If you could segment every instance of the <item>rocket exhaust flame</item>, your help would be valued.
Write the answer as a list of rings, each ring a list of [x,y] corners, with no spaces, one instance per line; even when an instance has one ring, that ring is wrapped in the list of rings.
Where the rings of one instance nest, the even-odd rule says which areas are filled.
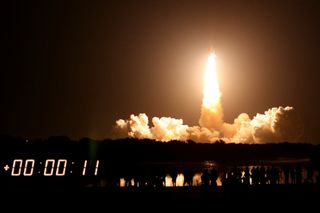
[[[217,73],[217,68],[216,55],[213,53],[211,53],[208,58],[204,76],[203,100],[202,103],[201,114],[199,122],[200,126],[210,129],[220,130],[223,122],[223,113],[221,105],[221,94],[219,86],[218,78]]]
[[[302,134],[303,126],[301,125],[293,107],[274,107],[264,112],[264,114],[258,114],[251,119],[247,113],[241,113],[234,121],[234,123],[225,123],[223,120],[223,111],[221,101],[221,92],[220,92],[217,69],[216,55],[212,53],[209,55],[204,75],[203,99],[201,109],[201,115],[199,121],[199,126],[189,126],[184,124],[182,119],[178,119],[167,117],[160,118],[156,117],[151,119],[152,125],[149,127],[149,119],[146,114],[141,113],[137,116],[133,115],[127,120],[120,119],[116,121],[115,130],[115,138],[128,137],[143,139],[147,138],[165,142],[172,140],[178,140],[182,141],[191,140],[198,142],[214,142],[221,139],[226,142],[245,143],[257,143],[280,142],[288,141],[292,142],[296,142]]]
[[[205,71],[204,79],[203,98],[203,104],[202,102],[203,107],[207,108],[212,111],[215,111],[215,108],[218,103],[219,105],[221,94],[218,81],[217,72],[216,55],[213,53],[209,55],[207,65]]]

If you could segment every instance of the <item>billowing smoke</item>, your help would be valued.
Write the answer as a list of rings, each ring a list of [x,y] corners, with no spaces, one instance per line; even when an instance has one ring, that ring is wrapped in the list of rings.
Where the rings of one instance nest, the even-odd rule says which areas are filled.
[[[189,136],[188,129],[189,129],[188,125],[184,125],[182,119],[178,119],[166,117],[159,118],[157,117],[152,118],[152,124],[153,125],[149,126],[149,120],[146,114],[142,113],[137,116],[133,115],[130,116],[130,119],[126,120],[121,119],[116,121],[116,129],[117,135],[123,136],[127,136],[140,139],[154,139],[158,141],[183,140],[182,141],[188,140]]]
[[[288,141],[292,142],[296,142],[301,135],[303,129],[300,123],[297,115],[293,107],[286,106],[288,107],[275,107],[268,110],[261,114],[257,114],[251,120],[248,114],[244,113],[240,114],[234,121],[232,124],[228,123],[223,123],[220,130],[210,129],[205,127],[195,126],[190,126],[183,124],[183,120],[167,117],[160,118],[156,117],[152,118],[152,123],[149,125],[149,120],[146,114],[132,115],[126,120],[121,119],[116,121],[117,136],[122,137],[129,137],[143,139],[153,139],[159,141],[164,141],[179,140],[183,141],[190,140],[203,143],[216,141],[222,139],[226,142],[243,143],[257,143],[280,142]]]
[[[223,109],[221,103],[221,94],[217,75],[216,58],[215,54],[210,54],[205,72],[203,95],[203,99],[201,109],[201,115],[199,121],[199,126],[189,126],[183,123],[183,120],[169,117],[153,117],[150,124],[148,116],[142,113],[137,116],[132,114],[128,120],[120,119],[116,121],[115,130],[117,137],[129,137],[141,139],[150,139],[167,142],[173,140],[178,140],[182,141],[191,140],[197,142],[207,143],[214,142],[221,139],[226,142],[243,143],[257,143],[280,142],[288,141],[292,142],[296,142],[302,134],[302,127],[293,107],[275,107],[268,110],[261,114],[257,114],[251,119],[248,114],[244,113],[240,114],[232,123],[225,123],[223,120]]]

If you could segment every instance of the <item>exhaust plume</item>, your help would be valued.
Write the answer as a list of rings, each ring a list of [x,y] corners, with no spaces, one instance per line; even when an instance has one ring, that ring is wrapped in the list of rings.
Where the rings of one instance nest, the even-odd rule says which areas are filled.
[[[223,122],[223,113],[221,103],[221,94],[219,86],[217,74],[217,70],[216,55],[212,53],[209,56],[205,71],[204,78],[203,98],[201,110],[201,115],[199,121],[199,126],[207,128],[213,130],[221,130]]]
[[[116,121],[115,129],[116,137],[119,138],[128,137],[142,139],[151,139],[165,142],[173,140],[185,141],[190,140],[203,143],[214,142],[221,139],[226,142],[243,143],[257,143],[280,142],[288,141],[296,143],[302,134],[303,128],[293,107],[276,107],[269,109],[262,114],[258,113],[251,119],[249,115],[245,113],[241,113],[232,123],[227,123],[223,121],[223,111],[221,103],[221,94],[217,74],[217,66],[215,54],[210,54],[208,60],[204,76],[204,80],[203,97],[201,109],[201,115],[199,121],[199,126],[189,126],[183,123],[183,120],[169,117],[155,117],[151,119],[151,123],[149,126],[149,119],[147,115],[143,113],[137,115],[131,115],[128,120],[120,119]]]

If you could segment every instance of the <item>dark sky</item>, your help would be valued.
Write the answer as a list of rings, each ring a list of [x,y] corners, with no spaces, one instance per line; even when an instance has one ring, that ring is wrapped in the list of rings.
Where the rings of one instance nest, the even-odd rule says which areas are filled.
[[[0,133],[32,138],[56,135],[66,135],[72,138],[92,137],[99,139],[108,137],[116,119],[129,117],[130,114],[144,112],[151,116],[167,116],[184,119],[188,125],[196,125],[200,116],[203,70],[211,45],[216,50],[224,111],[226,121],[231,122],[239,114],[246,111],[252,118],[257,112],[261,113],[273,106],[292,106],[296,108],[305,127],[303,141],[316,143],[320,143],[319,125],[320,111],[319,88],[320,36],[320,1],[238,1],[231,3],[233,1],[153,1],[105,1],[101,2],[85,1],[11,1],[5,19],[6,23],[3,27],[2,50],[7,50],[1,68],[1,84]]]

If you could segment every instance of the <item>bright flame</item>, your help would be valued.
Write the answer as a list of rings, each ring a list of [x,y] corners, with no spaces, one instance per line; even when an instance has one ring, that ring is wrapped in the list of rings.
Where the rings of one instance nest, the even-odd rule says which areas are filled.
[[[221,94],[218,81],[217,72],[216,55],[213,53],[211,53],[208,58],[208,60],[205,72],[204,78],[203,99],[203,106],[213,111],[215,111],[215,109],[217,105],[220,101]]]

